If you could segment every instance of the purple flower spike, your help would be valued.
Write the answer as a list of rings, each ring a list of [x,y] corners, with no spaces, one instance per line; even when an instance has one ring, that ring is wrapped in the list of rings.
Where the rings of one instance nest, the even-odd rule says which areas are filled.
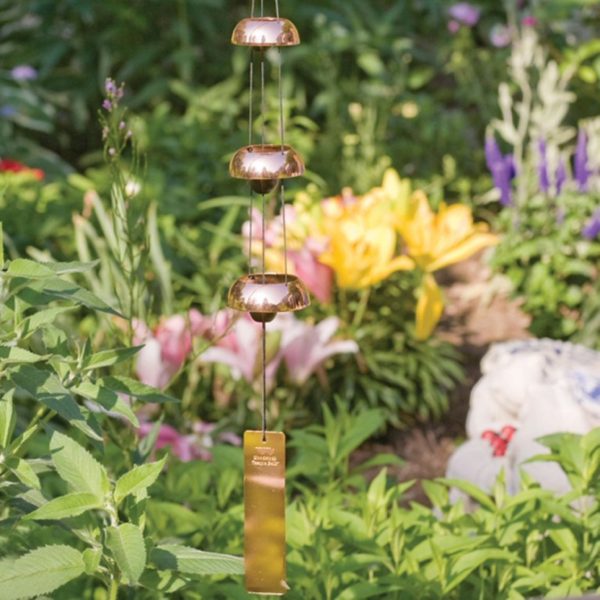
[[[22,82],[34,80],[38,77],[38,73],[36,69],[29,65],[18,65],[11,70],[11,77],[16,81]]]
[[[597,238],[600,234],[600,209],[597,209],[590,219],[587,222],[582,230],[582,234],[586,239],[591,240]]]
[[[539,158],[538,169],[538,174],[540,189],[544,194],[548,193],[550,189],[550,183],[548,171],[547,156],[546,149],[547,151],[545,140],[540,139],[538,143]]]
[[[509,154],[503,155],[494,137],[487,137],[485,145],[485,152],[487,165],[492,175],[494,185],[500,192],[502,206],[508,206],[512,205],[512,188],[511,183],[516,174],[516,170],[513,157]]]
[[[556,192],[559,196],[566,181],[567,177],[565,162],[563,158],[561,158],[556,172]]]
[[[579,191],[584,192],[588,191],[588,183],[590,174],[588,166],[588,155],[587,146],[588,142],[586,133],[583,129],[579,129],[575,153],[574,160],[574,170],[575,178]]]
[[[467,2],[460,2],[450,7],[448,13],[451,18],[460,23],[469,27],[476,25],[479,20],[481,12],[479,8]]]
[[[113,106],[110,100],[106,99],[105,99],[102,104],[102,107],[109,112],[112,110]]]

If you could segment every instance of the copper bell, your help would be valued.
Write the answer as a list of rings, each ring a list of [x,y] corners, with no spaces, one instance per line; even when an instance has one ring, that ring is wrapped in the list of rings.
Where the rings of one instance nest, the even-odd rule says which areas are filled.
[[[246,146],[238,150],[230,161],[229,170],[231,176],[235,178],[250,180],[253,191],[261,194],[268,193],[276,187],[280,179],[290,178],[303,175],[305,170],[304,163],[299,154],[289,145],[262,144]]]
[[[255,47],[294,46],[300,44],[300,37],[298,31],[293,23],[287,19],[282,18],[264,17],[258,18],[248,18],[244,19],[237,24],[232,35],[231,41],[235,45]]]
[[[255,273],[239,278],[229,290],[228,299],[228,307],[245,312],[249,312],[252,318],[258,322],[268,322],[273,320],[277,313],[301,310],[310,304],[309,294],[303,282],[297,276],[271,273]]]

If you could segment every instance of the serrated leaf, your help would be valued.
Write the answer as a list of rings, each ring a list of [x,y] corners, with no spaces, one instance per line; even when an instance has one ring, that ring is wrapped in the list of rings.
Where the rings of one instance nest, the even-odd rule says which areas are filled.
[[[109,483],[106,471],[102,465],[96,461],[88,451],[71,438],[58,432],[54,432],[51,437],[50,446],[52,461],[60,477],[70,485],[75,491],[93,494],[101,503],[109,489]]]
[[[13,404],[13,397],[14,391],[12,390],[0,398],[0,449],[5,448],[9,444],[13,434],[16,421],[16,415]]]
[[[125,523],[115,527],[110,527],[107,531],[107,537],[106,544],[111,551],[121,571],[129,584],[135,585],[143,573],[146,563],[146,550],[142,533],[140,529],[131,523]]]
[[[85,492],[75,492],[52,500],[43,505],[39,508],[24,517],[25,520],[57,520],[74,517],[78,516],[89,510],[101,508],[102,504],[101,500],[93,494]]]
[[[179,400],[173,397],[163,393],[159,390],[128,377],[115,376],[101,378],[98,382],[101,385],[113,390],[114,392],[126,394],[134,397],[141,401],[154,403],[179,402]]]
[[[166,569],[194,575],[222,575],[227,574],[240,575],[244,573],[244,563],[242,558],[234,556],[201,551],[190,547],[175,545],[161,545],[153,549],[151,553],[151,561],[160,569]]]
[[[22,348],[11,346],[0,346],[0,361],[6,364],[17,363],[33,363],[38,362],[45,358],[42,356],[31,352]]]
[[[115,413],[124,417],[135,427],[139,428],[139,420],[129,405],[115,392],[107,388],[101,387],[90,381],[85,381],[70,390],[98,404],[108,412]]]
[[[127,495],[135,494],[151,486],[157,479],[161,472],[166,460],[166,456],[160,461],[135,467],[132,470],[120,477],[116,484],[114,493],[115,501],[118,505]]]
[[[11,378],[16,385],[30,394],[33,398],[42,403],[90,437],[101,442],[102,437],[88,424],[80,408],[68,391],[62,384],[56,375],[48,371],[39,369],[29,365],[23,365],[11,372]]]
[[[31,488],[37,489],[41,489],[40,481],[33,469],[25,460],[17,458],[10,458],[6,463],[12,473],[25,485]]]
[[[83,367],[84,370],[93,369],[97,369],[103,367],[111,366],[130,359],[141,350],[144,346],[134,346],[136,347],[124,348],[120,348],[102,351],[94,354],[85,361]]]
[[[5,600],[18,600],[50,593],[80,575],[84,572],[84,563],[81,553],[70,546],[62,545],[51,545],[36,549],[15,560],[7,559],[0,561],[0,599]]]

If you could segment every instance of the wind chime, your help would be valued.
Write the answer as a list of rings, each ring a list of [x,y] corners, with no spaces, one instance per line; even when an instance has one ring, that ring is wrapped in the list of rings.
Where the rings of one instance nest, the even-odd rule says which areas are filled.
[[[248,273],[237,280],[229,291],[228,304],[231,308],[249,313],[252,319],[262,324],[262,429],[244,432],[244,494],[245,578],[247,592],[259,594],[283,594],[289,589],[286,582],[285,499],[285,436],[283,432],[268,431],[267,426],[266,371],[266,325],[280,313],[300,310],[310,304],[307,288],[298,277],[288,274],[284,187],[283,180],[302,175],[304,171],[303,160],[293,148],[285,143],[285,130],[283,104],[281,48],[300,44],[298,31],[292,22],[279,16],[279,2],[275,0],[276,17],[264,16],[264,0],[260,0],[260,16],[255,16],[255,0],[252,0],[251,16],[238,23],[232,35],[232,44],[250,48],[249,78],[249,144],[235,152],[229,166],[231,177],[250,181],[250,203],[249,262]],[[280,193],[284,248],[284,273],[267,273],[265,265],[265,198]],[[265,53],[271,48],[276,48],[278,53],[279,123],[280,136],[279,143],[266,143]],[[262,245],[260,272],[255,272],[252,261],[253,239],[252,220],[255,194],[261,197],[262,213],[261,233],[257,236]],[[254,79],[256,62],[260,70],[260,143],[254,143],[253,132]]]

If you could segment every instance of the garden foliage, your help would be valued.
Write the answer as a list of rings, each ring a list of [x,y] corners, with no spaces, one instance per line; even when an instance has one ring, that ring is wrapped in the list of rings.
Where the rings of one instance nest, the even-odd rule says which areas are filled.
[[[442,418],[462,371],[458,351],[435,335],[445,304],[439,271],[490,246],[494,270],[508,279],[532,321],[532,333],[599,345],[600,133],[597,85],[600,78],[600,45],[592,34],[600,19],[595,0],[532,2],[390,2],[386,0],[308,0],[280,4],[301,31],[303,44],[286,52],[283,86],[288,139],[307,159],[307,180],[287,187],[288,267],[309,285],[314,303],[301,316],[281,315],[268,327],[266,360],[270,426],[290,431],[288,482],[288,579],[290,600],[431,599],[558,597],[600,590],[600,434],[545,437],[548,453],[536,459],[558,461],[573,489],[560,498],[523,475],[523,489],[509,497],[501,476],[490,495],[462,481],[420,481],[430,506],[410,501],[413,483],[396,483],[397,456],[380,454],[356,466],[353,452],[389,429]],[[237,432],[256,425],[260,396],[260,325],[222,308],[228,286],[255,262],[258,249],[249,247],[249,193],[226,173],[231,151],[245,143],[248,124],[247,51],[229,47],[229,32],[249,7],[229,0],[0,2],[3,68],[0,72],[0,283],[0,599],[32,598],[237,600],[249,598],[243,587],[242,457]],[[278,201],[267,205],[267,269],[285,269]],[[277,135],[276,80],[267,79],[267,135]],[[268,67],[277,67],[277,52],[267,52]]]

